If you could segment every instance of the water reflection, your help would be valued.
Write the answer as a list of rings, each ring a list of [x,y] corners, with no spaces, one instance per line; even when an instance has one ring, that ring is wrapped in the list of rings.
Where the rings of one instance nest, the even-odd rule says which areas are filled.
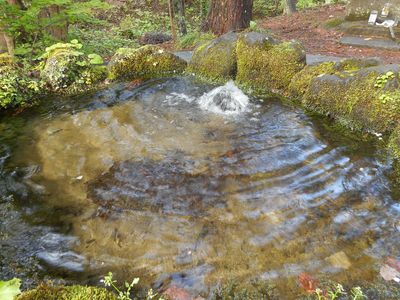
[[[272,100],[262,106],[254,98],[242,113],[225,115],[202,109],[197,100],[213,88],[180,78],[149,84],[137,90],[110,89],[85,102],[68,103],[41,116],[29,116],[29,127],[23,127],[23,135],[33,137],[7,154],[4,161],[15,169],[25,167],[23,174],[5,193],[12,194],[17,184],[22,184],[31,203],[14,209],[18,211],[31,207],[29,221],[19,227],[33,227],[29,222],[48,226],[40,240],[41,248],[33,253],[50,272],[65,270],[87,280],[111,270],[123,277],[139,276],[152,283],[182,286],[205,295],[216,282],[230,279],[247,280],[253,278],[276,281],[282,292],[290,295],[298,293],[291,283],[302,272],[328,275],[339,282],[377,281],[380,261],[386,256],[396,256],[399,248],[398,229],[399,211],[391,196],[390,183],[385,175],[389,166],[374,157],[374,152],[362,152],[363,144],[331,143],[303,112]],[[13,178],[12,173],[2,171],[5,183]],[[15,242],[6,238],[8,245]],[[358,151],[348,151],[353,146]]]

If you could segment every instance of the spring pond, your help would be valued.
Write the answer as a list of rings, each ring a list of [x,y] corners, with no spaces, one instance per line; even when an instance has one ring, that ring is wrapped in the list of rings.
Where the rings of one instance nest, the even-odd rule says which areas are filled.
[[[0,279],[16,276],[24,280],[25,287],[47,278],[63,283],[99,284],[100,278],[111,271],[120,279],[131,280],[134,276],[154,287],[176,286],[184,288],[194,295],[208,296],[217,283],[233,280],[241,281],[256,280],[275,283],[284,299],[292,299],[301,292],[297,279],[302,272],[324,277],[350,286],[368,283],[383,283],[378,271],[386,257],[399,258],[400,206],[395,185],[390,179],[391,169],[390,160],[370,143],[357,140],[351,134],[345,135],[333,129],[328,121],[309,117],[301,109],[286,105],[276,99],[249,99],[230,83],[221,90],[185,77],[149,81],[136,88],[120,83],[98,93],[78,98],[56,100],[16,115],[5,115],[0,120]]]

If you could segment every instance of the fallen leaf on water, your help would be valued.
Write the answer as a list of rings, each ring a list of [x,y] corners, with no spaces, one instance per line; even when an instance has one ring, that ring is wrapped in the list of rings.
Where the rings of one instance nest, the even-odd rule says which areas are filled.
[[[394,281],[399,283],[400,281],[400,272],[393,268],[385,264],[385,265],[382,266],[380,270],[380,274],[383,278],[384,280],[389,281],[394,280]]]
[[[396,260],[396,259],[391,257],[387,257],[385,260],[386,265],[387,265],[393,268],[399,272],[400,272],[400,261]]]
[[[310,274],[306,273],[301,273],[298,278],[300,285],[305,291],[309,292],[313,292],[317,289],[319,284],[318,280],[314,279]]]
[[[351,264],[351,263],[347,255],[342,251],[340,251],[326,258],[326,262],[327,261],[333,266],[337,268],[346,269],[350,268]]]
[[[167,299],[172,300],[190,300],[194,299],[192,297],[185,289],[177,287],[178,286],[171,286],[173,287],[169,287],[163,294]]]

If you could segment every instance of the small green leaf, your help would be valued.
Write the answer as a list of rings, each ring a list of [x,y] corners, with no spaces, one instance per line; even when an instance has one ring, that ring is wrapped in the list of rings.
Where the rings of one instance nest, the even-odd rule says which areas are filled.
[[[18,295],[21,293],[20,288],[21,282],[19,279],[15,278],[14,279],[7,281],[0,281],[0,299],[5,300],[12,300]]]
[[[104,63],[104,62],[101,56],[97,54],[93,53],[91,54],[88,55],[88,56],[90,60],[90,64],[95,65],[103,65]]]
[[[77,39],[73,39],[73,41],[72,39],[70,43],[73,44],[79,44],[79,41]]]

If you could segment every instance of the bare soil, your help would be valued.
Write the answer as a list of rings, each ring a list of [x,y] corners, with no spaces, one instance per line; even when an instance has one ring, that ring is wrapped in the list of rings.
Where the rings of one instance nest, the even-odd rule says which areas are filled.
[[[259,21],[259,25],[263,28],[268,29],[275,33],[283,39],[287,40],[294,39],[301,41],[309,54],[318,54],[342,57],[356,57],[360,58],[373,57],[378,57],[387,63],[400,63],[400,51],[388,50],[373,48],[367,48],[341,45],[339,41],[343,34],[338,27],[330,28],[326,25],[332,21],[337,20],[340,24],[340,20],[344,20],[345,14],[345,6],[341,5],[332,5],[315,9],[311,9],[299,12],[289,16],[281,16],[266,18]]]

